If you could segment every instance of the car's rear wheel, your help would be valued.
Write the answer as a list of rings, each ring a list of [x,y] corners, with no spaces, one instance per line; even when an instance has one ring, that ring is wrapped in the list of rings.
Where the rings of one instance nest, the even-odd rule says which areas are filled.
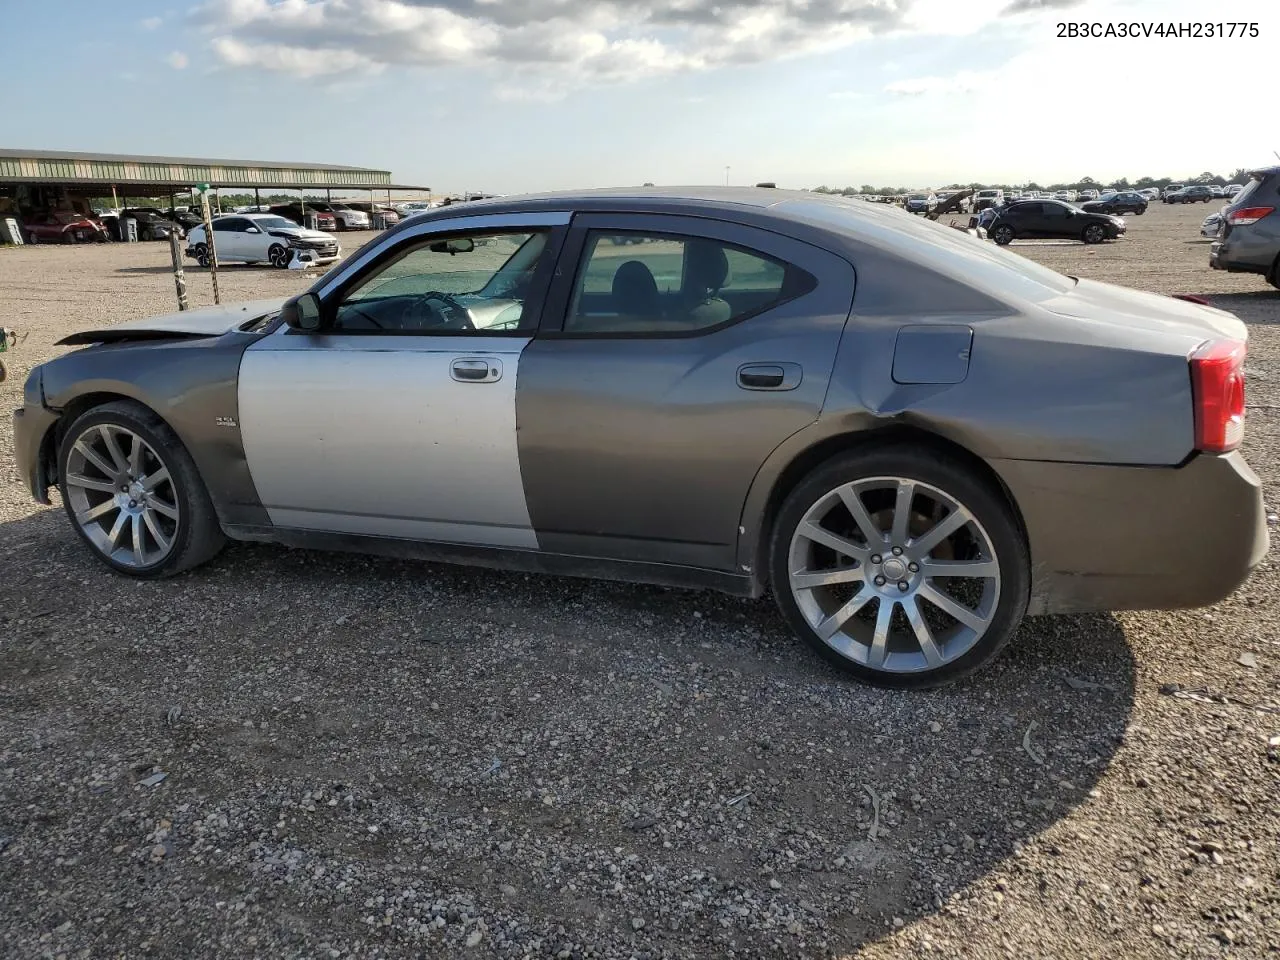
[[[288,248],[280,244],[273,244],[268,251],[268,261],[274,267],[281,269],[287,268],[289,264],[290,255]]]
[[[192,252],[198,264],[202,267],[210,267],[210,262],[209,250],[206,244],[198,243],[192,247]]]
[[[1008,245],[1014,238],[1014,232],[1012,228],[1007,225],[997,225],[991,232],[991,237],[996,244],[1001,245]]]
[[[192,459],[170,427],[146,407],[131,401],[117,401],[89,410],[74,421],[64,435],[60,449],[59,472],[64,507],[76,531],[98,557],[115,570],[139,578],[153,579],[182,573],[214,557],[225,541],[211,502]]]
[[[1013,635],[1025,612],[1029,586],[1028,552],[1007,503],[960,461],[921,447],[896,447],[842,455],[819,467],[793,490],[779,512],[771,541],[770,576],[774,597],[793,628],[824,657],[869,683],[895,687],[928,687],[952,681],[975,671],[996,656]]]
[[[1270,270],[1267,275],[1267,282],[1280,290],[1280,255],[1275,259]]]
[[[1106,231],[1101,225],[1093,224],[1086,227],[1083,232],[1082,238],[1084,243],[1089,244],[1095,244],[1102,243],[1106,237]]]

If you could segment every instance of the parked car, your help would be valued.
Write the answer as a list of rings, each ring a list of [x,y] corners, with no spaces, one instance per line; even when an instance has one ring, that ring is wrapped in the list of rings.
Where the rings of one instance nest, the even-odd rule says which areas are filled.
[[[1147,198],[1149,202],[1157,200],[1161,198],[1161,190],[1157,187],[1150,187],[1139,190],[1138,192]]]
[[[997,244],[1006,245],[1015,239],[1070,239],[1092,244],[1123,236],[1126,230],[1125,222],[1119,217],[1085,211],[1065,202],[1050,199],[1017,201],[1000,208],[997,217],[987,228],[987,234]]]
[[[1184,186],[1180,184],[1168,184],[1163,190],[1161,194],[1162,199],[1169,197],[1169,196],[1182,190]]]
[[[307,200],[307,206],[316,210],[331,213],[335,220],[337,230],[368,230],[370,226],[370,218],[368,213],[353,206],[345,203]]]
[[[394,208],[381,204],[371,203],[367,201],[349,201],[345,204],[348,208],[365,213],[371,225],[375,215],[381,215],[388,226],[397,224],[401,218],[400,214]]]
[[[1100,194],[1097,190],[1090,188],[1079,191],[1077,199],[1080,203],[1098,199]]]
[[[269,207],[268,212],[292,221],[298,225],[305,225],[307,214],[314,214],[320,231],[336,231],[337,218],[330,212],[317,210],[310,206],[304,211],[300,204],[286,204]]]
[[[1227,311],[1060,274],[946,226],[807,192],[731,189],[671,192],[653,189],[518,199],[437,211],[388,230],[293,299],[224,306],[87,330],[61,342],[78,348],[32,369],[15,419],[15,466],[40,504],[57,485],[70,524],[90,552],[115,571],[146,580],[177,574],[209,561],[230,537],[716,589],[753,598],[771,590],[791,627],[818,653],[863,679],[888,686],[931,686],[967,675],[994,658],[1027,614],[1204,606],[1228,597],[1269,550],[1261,483],[1243,460],[1245,325]],[[601,241],[620,233],[648,235],[654,243],[622,247]],[[107,381],[128,398],[101,395]]]
[[[1200,231],[1201,236],[1212,239],[1216,239],[1220,233],[1223,221],[1223,216],[1221,212],[1209,214],[1202,223]]]
[[[167,240],[171,234],[176,234],[180,240],[185,235],[185,231],[181,226],[166,218],[159,212],[153,208],[128,208],[121,211],[120,218],[136,220],[138,237],[139,241],[146,241]]]
[[[52,211],[32,214],[24,219],[22,227],[28,244],[48,243],[104,242],[109,239],[106,229],[101,221],[72,211]]]
[[[265,262],[279,268],[287,268],[292,261],[321,264],[335,261],[341,252],[338,241],[330,234],[302,227],[286,218],[270,214],[245,214],[218,217],[212,221],[218,264],[226,262],[256,263]],[[185,253],[203,266],[209,266],[211,258],[204,227],[200,226],[190,232]]]
[[[1223,186],[1212,184],[1209,187],[1213,198],[1223,198],[1225,195]]]
[[[1222,210],[1223,223],[1219,238],[1210,248],[1210,266],[1215,269],[1263,275],[1271,285],[1280,288],[1280,165],[1251,171],[1248,182]]]
[[[1234,197],[1244,189],[1242,184],[1228,184],[1224,189],[1224,195],[1227,197]]]
[[[1053,198],[1062,201],[1074,203],[1077,199],[1077,195],[1075,191],[1067,189],[1063,189],[1053,193]]]
[[[192,228],[203,225],[202,216],[183,210],[170,210],[164,212],[163,216],[171,221],[176,223],[185,230],[189,232]]]
[[[1174,193],[1165,195],[1163,199],[1167,203],[1180,203],[1209,202],[1214,198],[1209,185],[1190,185]]]
[[[1119,193],[1107,194],[1096,200],[1084,202],[1081,206],[1086,211],[1108,214],[1116,214],[1131,213],[1142,216],[1146,211],[1148,206],[1148,199],[1140,193],[1131,191]]]
[[[911,194],[907,196],[905,208],[907,212],[915,214],[922,214],[931,212],[937,207],[938,203],[937,197],[931,193],[929,194]]]

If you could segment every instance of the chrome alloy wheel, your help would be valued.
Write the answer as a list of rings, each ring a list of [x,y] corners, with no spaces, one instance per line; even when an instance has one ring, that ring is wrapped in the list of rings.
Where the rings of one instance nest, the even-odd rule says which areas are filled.
[[[944,490],[918,481],[896,477],[874,477],[843,485],[822,496],[805,512],[790,541],[787,570],[791,592],[802,616],[814,632],[838,654],[867,668],[896,673],[934,670],[963,656],[985,635],[996,613],[1001,585],[999,566],[990,537],[972,513]]]
[[[291,250],[275,243],[269,250],[268,255],[269,263],[274,267],[282,269],[287,267],[292,256]]]
[[[167,467],[148,443],[130,429],[111,424],[97,424],[86,429],[75,441],[67,457],[63,488],[79,528],[101,553],[120,565],[137,569],[163,562],[174,546],[180,517],[177,492]]]

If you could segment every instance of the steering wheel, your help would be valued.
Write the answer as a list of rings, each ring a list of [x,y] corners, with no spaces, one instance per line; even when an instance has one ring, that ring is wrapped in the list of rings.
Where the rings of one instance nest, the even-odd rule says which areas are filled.
[[[404,329],[463,331],[475,329],[468,311],[450,295],[437,291],[428,291],[407,301],[398,319],[399,325]]]

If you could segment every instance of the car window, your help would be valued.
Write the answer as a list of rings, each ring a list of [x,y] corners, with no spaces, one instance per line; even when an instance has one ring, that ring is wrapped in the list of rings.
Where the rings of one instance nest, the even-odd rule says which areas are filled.
[[[1066,204],[1050,202],[1042,204],[1044,217],[1051,219],[1065,219],[1068,214],[1069,208]]]
[[[788,265],[767,255],[715,240],[678,235],[593,231],[589,232],[564,330],[573,333],[650,334],[695,332],[738,320],[789,299]]]
[[[1235,194],[1232,200],[1232,206],[1247,206],[1248,199],[1262,190],[1264,183],[1273,178],[1267,177],[1264,179],[1252,177],[1243,187],[1240,191]]]
[[[525,301],[548,241],[545,230],[448,237],[435,236],[397,251],[345,293],[334,314],[332,330],[342,332],[386,332],[439,334],[512,332],[526,327],[533,319],[525,317]]]
[[[265,230],[278,229],[296,229],[296,224],[291,221],[279,216],[263,216],[257,218],[251,222]]]

